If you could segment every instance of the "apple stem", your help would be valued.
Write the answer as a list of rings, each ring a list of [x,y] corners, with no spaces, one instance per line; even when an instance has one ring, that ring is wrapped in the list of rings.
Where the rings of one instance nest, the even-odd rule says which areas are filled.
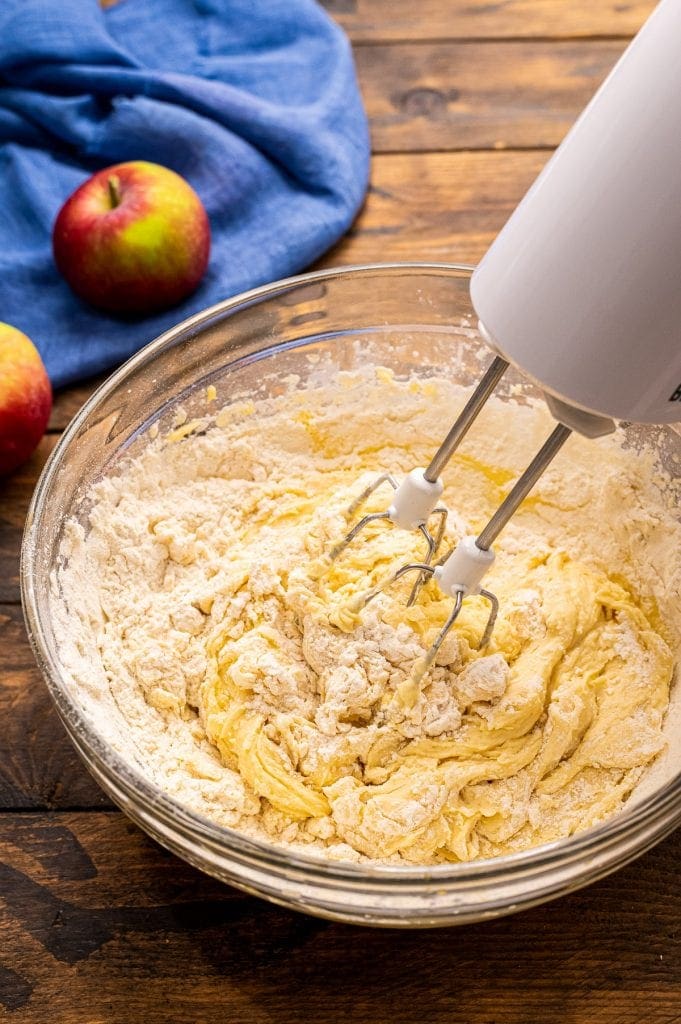
[[[118,177],[114,176],[108,177],[108,191],[112,209],[115,209],[121,202],[121,197],[119,189],[120,183]]]

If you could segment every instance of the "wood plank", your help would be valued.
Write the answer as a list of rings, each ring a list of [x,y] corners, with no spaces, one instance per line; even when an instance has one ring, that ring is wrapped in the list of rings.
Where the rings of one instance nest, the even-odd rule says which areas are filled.
[[[63,729],[36,664],[26,636],[21,609],[18,605],[0,605],[0,720],[4,724],[0,733],[0,809],[111,807],[110,803],[82,764]]]
[[[246,897],[209,879],[163,851],[117,813],[0,816],[0,929],[3,939],[0,955],[0,1005],[15,1024],[52,1020],[72,1024],[98,1021],[191,1024],[252,1024],[351,1021],[355,1024],[415,1024],[435,1020],[454,1020],[474,1024],[538,1024],[569,1019],[570,1024],[670,1024],[677,1019],[681,997],[681,890],[673,883],[681,850],[680,832],[633,865],[582,892],[513,917],[448,931],[390,933],[325,923]]]
[[[655,6],[655,0],[534,0],[470,0],[466,3],[438,0],[321,0],[327,11],[344,27],[353,42],[482,38],[582,38],[590,36],[629,36],[635,34]]]
[[[361,46],[355,53],[361,87],[370,122],[374,152],[529,147],[554,147],[558,144],[623,51],[624,41],[540,42],[494,42]]]
[[[317,265],[326,267],[376,261],[417,260],[476,262],[484,253],[551,154],[542,151],[389,154],[375,156],[372,166],[372,184],[363,209],[351,230]]]

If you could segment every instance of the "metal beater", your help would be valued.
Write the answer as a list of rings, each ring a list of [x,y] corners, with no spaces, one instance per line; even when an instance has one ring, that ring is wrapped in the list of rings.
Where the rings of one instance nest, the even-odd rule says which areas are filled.
[[[427,542],[426,560],[407,563],[378,585],[354,598],[349,608],[356,613],[407,573],[418,574],[409,599],[413,603],[423,582],[432,577],[455,605],[427,654],[419,676],[433,662],[466,597],[479,594],[492,606],[480,646],[487,645],[499,610],[496,596],[479,585],[494,561],[493,542],[574,430],[591,439],[615,430],[614,419],[661,424],[681,420],[681,176],[681,132],[677,131],[681,112],[681,4],[676,0],[662,0],[508,221],[471,278],[471,297],[482,335],[496,356],[426,469],[414,469],[399,483],[389,471],[382,474],[351,505],[350,515],[384,482],[393,487],[392,503],[383,511],[364,515],[329,554],[335,560],[370,522],[383,520],[403,529],[419,531]],[[434,563],[445,531],[447,511],[439,502],[443,491],[442,472],[511,362],[539,385],[557,425],[479,535],[465,537],[445,557]],[[434,531],[428,527],[432,517],[439,519]]]

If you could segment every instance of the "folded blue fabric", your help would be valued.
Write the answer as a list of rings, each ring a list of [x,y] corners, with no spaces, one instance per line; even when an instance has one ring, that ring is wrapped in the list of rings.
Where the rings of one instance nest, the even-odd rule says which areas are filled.
[[[312,0],[123,0],[103,11],[96,0],[0,0],[0,318],[29,334],[40,350],[55,387],[113,367],[172,324],[206,306],[251,287],[301,270],[326,250],[349,226],[363,198],[368,178],[368,133],[349,46],[342,32]],[[182,174],[201,196],[211,221],[212,247],[209,269],[200,287],[186,302],[164,313],[130,323],[99,313],[75,297],[53,266],[50,232],[59,208],[75,188],[100,167],[137,158],[160,163]]]

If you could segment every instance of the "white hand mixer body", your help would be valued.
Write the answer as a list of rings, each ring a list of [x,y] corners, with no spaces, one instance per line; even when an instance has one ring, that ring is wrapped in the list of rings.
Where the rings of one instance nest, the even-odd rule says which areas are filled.
[[[464,596],[483,593],[493,608],[480,646],[490,640],[497,609],[497,599],[479,585],[494,560],[491,544],[573,430],[592,438],[613,431],[613,419],[662,424],[681,419],[681,0],[662,0],[566,137],[495,240],[471,278],[471,297],[482,335],[497,355],[426,470],[413,470],[400,484],[386,472],[348,510],[353,512],[386,479],[396,489],[389,509],[363,517],[330,554],[335,559],[370,521],[383,518],[404,529],[419,529],[429,542],[426,562],[405,564],[392,577],[354,601],[356,611],[409,571],[419,573],[409,601],[413,602],[425,577],[434,576],[444,592],[455,599],[454,609],[425,659],[429,666],[457,616]],[[558,425],[478,537],[465,537],[439,565],[432,564],[444,532],[447,511],[437,507],[443,488],[439,476],[510,363],[538,384]],[[427,523],[435,513],[441,517],[436,535],[430,533]]]

